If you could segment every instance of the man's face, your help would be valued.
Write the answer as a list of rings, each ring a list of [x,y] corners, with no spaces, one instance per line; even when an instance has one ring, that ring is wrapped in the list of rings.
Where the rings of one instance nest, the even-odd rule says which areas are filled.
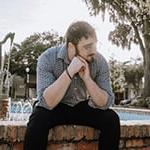
[[[87,39],[83,37],[75,47],[76,47],[76,54],[80,56],[88,62],[92,62],[92,60],[93,60],[96,53],[97,43],[97,38],[95,36],[91,36],[87,38]]]

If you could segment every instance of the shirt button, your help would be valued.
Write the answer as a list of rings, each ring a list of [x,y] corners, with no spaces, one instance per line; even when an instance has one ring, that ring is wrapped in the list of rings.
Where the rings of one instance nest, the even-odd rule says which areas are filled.
[[[74,77],[75,80],[77,80],[77,77]]]

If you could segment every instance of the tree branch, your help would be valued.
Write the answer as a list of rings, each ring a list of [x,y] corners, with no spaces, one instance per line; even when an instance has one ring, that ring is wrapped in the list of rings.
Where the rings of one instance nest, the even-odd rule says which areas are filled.
[[[138,30],[136,26],[132,20],[131,24],[134,29],[136,35],[139,42],[140,48],[143,55],[144,58],[145,56],[145,48],[141,38]]]
[[[140,38],[140,34],[137,27],[134,22],[133,23],[132,17],[136,19],[132,14],[129,15],[125,10],[121,9],[119,3],[118,3],[114,1],[112,1],[114,2],[110,1],[110,5],[112,5],[112,6],[115,10],[120,12],[122,15],[126,16],[129,21],[130,21],[132,26],[134,30],[136,35],[139,42],[140,48],[144,58],[145,56],[145,49],[141,36]]]

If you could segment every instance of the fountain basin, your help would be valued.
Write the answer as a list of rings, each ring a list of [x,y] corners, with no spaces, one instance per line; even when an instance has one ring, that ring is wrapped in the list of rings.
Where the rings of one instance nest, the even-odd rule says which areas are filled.
[[[120,120],[125,121],[129,121],[127,122],[132,121],[132,122],[134,121],[139,122],[137,121],[142,122],[150,122],[150,110],[146,109],[142,109],[128,108],[116,107],[112,107],[112,109],[116,111],[118,114],[120,118]]]

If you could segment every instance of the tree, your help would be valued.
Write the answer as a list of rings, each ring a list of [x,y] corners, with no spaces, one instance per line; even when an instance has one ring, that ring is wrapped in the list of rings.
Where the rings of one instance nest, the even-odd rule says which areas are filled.
[[[115,104],[119,104],[121,99],[123,99],[123,93],[125,89],[126,83],[124,75],[124,71],[122,67],[122,63],[117,62],[117,60],[115,60],[115,59],[111,57],[110,62],[109,60],[110,71],[110,75],[112,88],[114,92],[115,96]]]
[[[111,22],[115,23],[115,30],[109,33],[109,41],[110,39],[112,43],[117,45],[118,46],[122,46],[122,48],[126,48],[130,49],[132,43],[138,44],[142,53],[143,59],[144,73],[144,77],[146,82],[144,84],[144,96],[149,98],[150,94],[150,0],[84,0],[86,4],[89,9],[91,15],[95,15],[95,16],[101,12],[102,12],[103,16],[104,16],[106,11],[108,12],[110,17],[109,17]]]
[[[133,85],[134,89],[136,93],[135,94],[136,96],[140,96],[139,95],[140,86],[142,85],[141,81],[142,83],[142,79],[144,75],[143,64],[142,65],[141,60],[140,58],[133,61],[135,62],[133,64],[132,61],[124,62],[123,66],[122,67],[124,71],[124,76],[127,84],[129,84]],[[139,62],[139,63],[137,62],[138,60]]]
[[[109,60],[110,72],[110,76],[111,80],[112,88],[114,92],[120,92],[118,93],[124,92],[125,87],[126,83],[124,75],[124,71],[122,67],[122,63],[117,62],[117,60],[115,60],[115,59],[111,57],[110,62]]]
[[[14,46],[11,53],[10,70],[10,71],[13,75],[15,73],[19,75],[23,76],[26,74],[25,69],[27,67],[31,68],[30,69],[30,74],[34,74],[36,73],[36,69],[37,59],[40,54],[45,50],[50,47],[54,46],[63,42],[63,38],[57,35],[59,34],[56,33],[45,32],[41,33],[36,33],[32,35],[31,36],[26,38],[21,44],[14,44]]]

